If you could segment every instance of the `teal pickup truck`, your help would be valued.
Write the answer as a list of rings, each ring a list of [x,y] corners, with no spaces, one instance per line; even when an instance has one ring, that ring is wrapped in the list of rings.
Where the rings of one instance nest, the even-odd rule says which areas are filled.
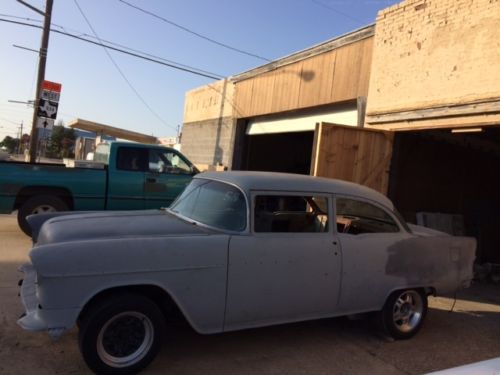
[[[142,144],[123,142],[97,145],[93,162],[80,162],[84,167],[69,168],[62,164],[30,164],[19,162],[0,162],[0,213],[10,213],[18,209],[18,224],[26,234],[31,235],[31,229],[25,218],[29,215],[46,212],[74,210],[78,211],[113,210],[135,210],[165,207],[171,204],[198,171],[194,165],[177,150],[157,145]]]

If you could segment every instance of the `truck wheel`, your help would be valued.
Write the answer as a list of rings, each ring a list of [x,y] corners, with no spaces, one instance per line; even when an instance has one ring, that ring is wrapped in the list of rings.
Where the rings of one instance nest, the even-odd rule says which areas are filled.
[[[27,222],[26,217],[33,214],[61,211],[67,211],[69,208],[67,204],[61,199],[55,196],[49,195],[38,195],[30,198],[24,202],[18,210],[18,216],[17,214],[18,223],[21,229],[26,235],[31,236],[31,228]]]
[[[139,295],[131,294],[121,294],[105,300],[93,307],[86,313],[81,322],[79,334],[79,345],[83,358],[90,369],[99,374],[135,374],[144,368],[154,359],[161,347],[163,333],[165,329],[165,319],[159,307],[150,299]]]
[[[426,315],[428,307],[427,297],[422,291],[414,289],[396,291],[391,294],[387,300],[382,311],[378,312],[378,318],[379,324],[384,332],[395,339],[408,339],[414,336],[420,330]]]

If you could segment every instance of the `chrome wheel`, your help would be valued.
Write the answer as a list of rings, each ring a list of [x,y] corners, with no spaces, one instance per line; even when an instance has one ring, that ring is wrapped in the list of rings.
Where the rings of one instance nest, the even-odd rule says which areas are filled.
[[[393,311],[392,315],[394,324],[397,329],[402,332],[410,332],[420,325],[420,323],[423,318],[424,310],[424,304],[420,293],[414,290],[408,290],[403,292],[397,297],[393,306]]]
[[[118,368],[131,366],[142,360],[148,353],[153,345],[154,337],[154,327],[152,321],[145,315],[139,312],[131,311],[127,311],[114,316],[104,324],[99,333],[97,339],[97,353],[100,359],[107,365],[111,367]]]

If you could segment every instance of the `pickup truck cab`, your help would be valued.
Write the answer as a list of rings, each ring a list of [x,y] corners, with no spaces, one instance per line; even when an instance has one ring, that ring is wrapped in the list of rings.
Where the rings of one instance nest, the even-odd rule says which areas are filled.
[[[60,211],[135,210],[168,207],[198,171],[194,165],[177,150],[158,145],[123,142],[113,142],[99,145],[95,152],[93,161],[83,163],[84,167],[69,168],[61,164],[31,164],[20,162],[0,162],[0,213],[10,213],[18,209],[18,224],[23,231],[30,236],[31,230],[26,220],[27,216],[38,213]]]

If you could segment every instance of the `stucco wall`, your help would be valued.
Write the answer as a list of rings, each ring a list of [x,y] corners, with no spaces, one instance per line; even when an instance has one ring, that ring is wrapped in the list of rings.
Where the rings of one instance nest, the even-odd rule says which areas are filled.
[[[400,111],[408,111],[442,106],[473,103],[488,100],[492,101],[500,99],[500,0],[407,0],[379,12],[377,20],[367,107],[367,116]]]
[[[232,116],[234,103],[233,104],[234,88],[234,84],[227,80],[221,80],[192,90],[186,93],[185,97],[184,116],[184,123],[188,123],[224,117]]]

